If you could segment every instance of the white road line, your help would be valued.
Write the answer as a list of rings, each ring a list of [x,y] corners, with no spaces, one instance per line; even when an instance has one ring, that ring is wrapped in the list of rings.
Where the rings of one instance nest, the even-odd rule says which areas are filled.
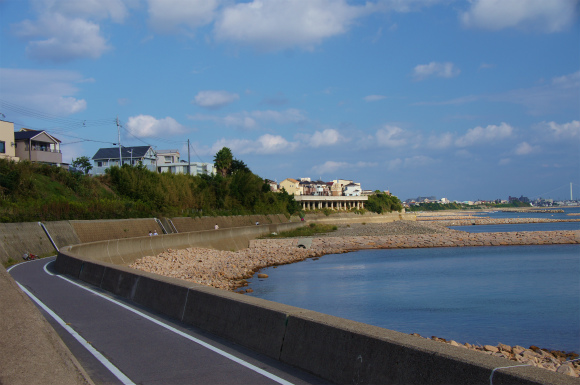
[[[26,289],[24,286],[17,282],[18,286],[39,306],[44,310],[59,324],[68,332],[83,346],[98,360],[114,375],[125,385],[136,385],[126,376],[89,343],[83,338],[73,329],[68,325],[56,314],[42,302]]]
[[[61,275],[55,275],[58,277],[66,281],[103,298],[136,314],[158,325],[183,337],[202,346],[235,362],[272,380],[283,385],[293,385],[293,383],[287,381],[275,375],[253,365],[245,361],[196,338],[189,335],[141,312],[116,300],[85,286],[81,285],[66,277]],[[46,264],[45,266],[45,272],[46,270]],[[50,273],[46,272],[49,274],[54,275]]]

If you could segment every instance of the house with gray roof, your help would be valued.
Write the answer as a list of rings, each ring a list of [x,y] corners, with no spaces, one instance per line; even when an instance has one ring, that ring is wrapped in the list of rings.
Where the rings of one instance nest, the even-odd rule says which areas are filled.
[[[155,152],[151,146],[139,146],[127,147],[121,146],[121,151],[118,147],[108,148],[100,148],[92,158],[93,162],[93,169],[91,170],[94,175],[100,175],[104,174],[106,169],[112,166],[119,166],[124,164],[131,165],[135,165],[142,164],[151,171],[156,171],[156,162],[157,158]]]
[[[52,165],[68,167],[68,164],[63,164],[62,159],[62,154],[60,148],[61,141],[43,130],[34,130],[23,128],[19,131],[14,133],[15,151],[15,156],[21,160],[26,160],[33,162],[43,163]]]

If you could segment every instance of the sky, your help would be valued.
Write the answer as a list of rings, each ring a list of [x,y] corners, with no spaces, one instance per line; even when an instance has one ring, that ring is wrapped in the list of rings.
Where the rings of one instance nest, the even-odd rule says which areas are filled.
[[[580,6],[579,0],[368,0],[0,0],[0,118],[21,127],[46,130],[60,140],[64,163],[80,156],[92,157],[100,147],[114,147],[120,130],[122,146],[152,145],[156,150],[178,149],[183,160],[187,160],[189,139],[191,161],[212,162],[216,151],[227,146],[259,176],[280,182],[286,178],[351,179],[370,190],[387,190],[402,199],[429,196],[454,200],[506,199],[510,196],[568,199],[572,182],[575,199],[580,199]]]

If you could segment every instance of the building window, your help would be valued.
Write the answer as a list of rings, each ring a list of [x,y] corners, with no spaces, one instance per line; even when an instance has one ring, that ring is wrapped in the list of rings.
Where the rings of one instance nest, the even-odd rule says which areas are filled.
[[[165,162],[166,163],[172,163],[172,157],[170,156],[164,156]]]
[[[4,153],[6,152],[5,143],[4,141],[0,141],[0,153]]]

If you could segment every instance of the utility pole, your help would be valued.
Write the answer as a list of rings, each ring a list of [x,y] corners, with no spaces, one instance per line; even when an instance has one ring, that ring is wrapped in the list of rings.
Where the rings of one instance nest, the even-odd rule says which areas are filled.
[[[572,202],[573,198],[572,187],[572,182],[570,182],[570,199]]]
[[[188,144],[188,175],[191,175],[190,164],[190,143],[189,138],[187,142]]]
[[[119,167],[123,166],[122,165],[122,159],[121,144],[120,125],[119,120],[117,115],[116,122],[116,123],[118,130],[118,135],[119,153]]]

